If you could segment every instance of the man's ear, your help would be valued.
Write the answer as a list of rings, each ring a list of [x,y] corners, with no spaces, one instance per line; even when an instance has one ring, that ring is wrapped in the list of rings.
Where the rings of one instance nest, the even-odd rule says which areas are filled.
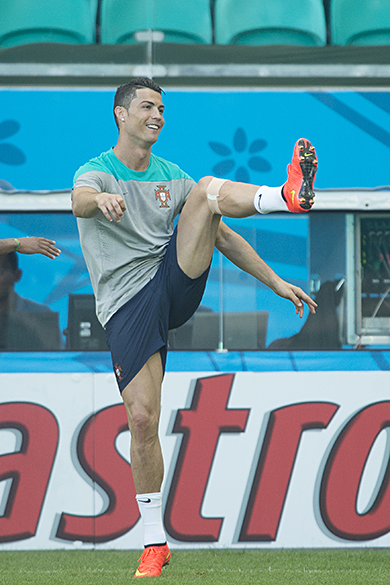
[[[124,115],[126,111],[124,107],[122,106],[116,106],[114,111],[116,116],[118,120],[120,120],[124,118]]]

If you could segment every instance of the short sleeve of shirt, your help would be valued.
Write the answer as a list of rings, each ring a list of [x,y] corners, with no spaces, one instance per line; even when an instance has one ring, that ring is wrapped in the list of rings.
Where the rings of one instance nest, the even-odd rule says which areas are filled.
[[[104,187],[104,177],[99,173],[94,172],[90,171],[85,173],[78,178],[75,182],[73,188],[84,187],[89,187],[94,189],[100,193],[106,191]]]
[[[80,187],[90,187],[99,192],[103,192],[106,191],[105,179],[107,175],[108,170],[99,158],[95,158],[82,166],[75,172],[74,179],[73,189]]]

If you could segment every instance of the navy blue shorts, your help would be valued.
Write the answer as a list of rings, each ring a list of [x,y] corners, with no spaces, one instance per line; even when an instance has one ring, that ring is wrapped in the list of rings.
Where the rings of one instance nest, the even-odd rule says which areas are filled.
[[[186,322],[194,313],[200,304],[205,288],[210,267],[199,278],[191,279],[178,266],[176,249],[177,229],[176,229],[167,248],[165,255],[154,277],[133,297],[118,310],[109,320],[105,329],[107,343],[110,350],[115,374],[121,392],[142,368],[152,354],[160,350],[164,373],[166,362],[168,331],[178,327]]]

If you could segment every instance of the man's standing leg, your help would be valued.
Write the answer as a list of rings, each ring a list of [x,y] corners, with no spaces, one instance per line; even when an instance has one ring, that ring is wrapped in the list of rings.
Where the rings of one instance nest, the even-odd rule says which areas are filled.
[[[163,478],[164,468],[160,442],[158,433],[161,403],[161,389],[163,374],[160,353],[156,352],[149,359],[143,367],[122,392],[122,396],[126,409],[131,437],[131,445],[130,454],[133,477],[137,495],[136,497],[139,507],[144,527],[144,544],[145,548],[140,560],[140,564],[134,576],[139,577],[150,577],[160,575],[162,567],[169,563],[170,555],[162,522],[162,505],[161,486]]]

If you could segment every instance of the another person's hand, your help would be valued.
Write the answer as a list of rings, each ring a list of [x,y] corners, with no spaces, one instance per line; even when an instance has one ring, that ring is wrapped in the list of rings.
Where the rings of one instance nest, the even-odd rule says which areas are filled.
[[[43,237],[24,237],[18,239],[20,245],[16,252],[26,254],[35,254],[39,253],[52,259],[58,257],[61,251],[53,245],[57,242],[50,240]]]

